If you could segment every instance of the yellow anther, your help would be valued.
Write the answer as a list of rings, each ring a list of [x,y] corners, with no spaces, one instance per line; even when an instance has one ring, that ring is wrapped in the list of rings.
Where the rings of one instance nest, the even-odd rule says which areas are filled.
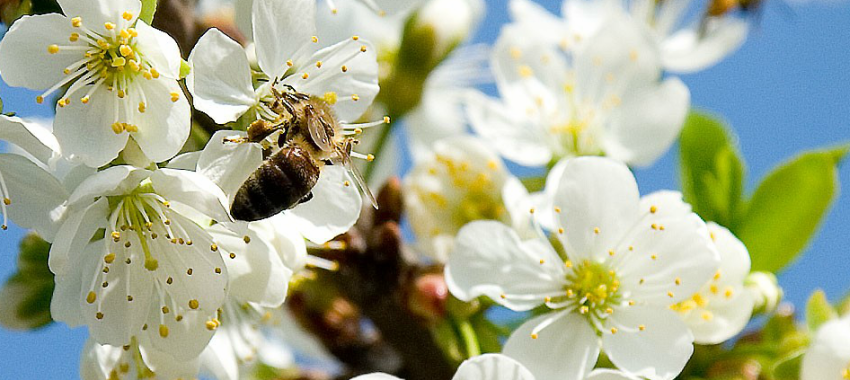
[[[6,197],[3,198],[3,203],[7,206],[11,205],[11,199]]]
[[[63,71],[64,74],[67,75],[71,73],[71,70],[67,68],[66,67]]]
[[[214,271],[216,274],[220,274],[222,273],[222,269],[220,267],[216,267],[214,270]]]
[[[354,36],[352,36],[352,40],[357,41],[361,38],[360,37],[356,35]]]
[[[109,22],[105,22],[104,25],[104,27],[108,30],[112,30],[117,26],[113,23]]]
[[[538,339],[539,335],[538,337],[538,334],[536,334],[532,333],[531,336],[531,338],[535,340]]]
[[[650,207],[650,212],[654,214],[655,213],[657,212],[657,207],[653,205],[653,206]]]
[[[732,288],[727,288],[724,293],[724,296],[727,298],[731,298],[734,294],[734,292]]]
[[[360,99],[360,98],[357,94],[353,94],[351,97],[353,101],[359,101]]]
[[[177,102],[180,98],[180,94],[177,92],[171,92],[170,95],[171,98],[170,98],[172,102]]]
[[[161,310],[163,314],[168,314],[170,311],[170,309],[166,306],[162,306]]]
[[[121,134],[124,130],[124,125],[121,123],[115,122],[117,123],[113,123],[111,126],[112,129],[115,134]],[[114,232],[113,235],[113,239],[114,237],[117,232]]]
[[[634,306],[636,304],[635,301],[631,300],[629,302],[628,300],[628,305],[630,306]]]
[[[539,265],[540,263],[541,265],[545,264],[545,260],[544,259],[540,259],[539,261]]]
[[[713,313],[706,311],[702,313],[701,318],[706,321],[711,321],[713,318]]]
[[[117,97],[123,99],[125,96],[126,98],[126,93],[123,89],[119,89],[117,92]]]
[[[605,311],[606,314],[610,314],[609,315],[614,313],[613,309],[611,308],[607,308]]]
[[[646,327],[646,326],[642,324],[638,326],[638,329],[641,331],[645,331]]]
[[[629,52],[629,59],[634,62],[635,60],[636,62],[638,58],[638,54],[637,50],[633,49]]]
[[[124,128],[127,132],[135,133],[133,132],[138,132],[138,128],[136,125],[130,124],[126,124],[125,123]]]
[[[319,68],[323,67],[321,66],[323,65],[321,61],[317,61],[316,63],[316,67]]]
[[[721,278],[721,272],[722,271],[718,270],[713,277],[713,280],[717,281],[718,280]]]
[[[287,66],[292,67],[294,64],[292,60],[287,60],[286,62]]]
[[[159,335],[163,338],[167,338],[169,333],[169,330],[167,326],[162,324],[159,327]]]
[[[104,318],[104,314],[101,312],[97,312],[95,316],[96,316],[96,319],[101,320]]]
[[[154,68],[152,68],[150,69],[150,73],[152,77],[152,78],[156,79],[160,77],[160,73]]]
[[[71,42],[75,42],[79,40],[79,34],[77,33],[71,33],[69,37],[69,41]]]
[[[131,36],[128,30],[127,29],[124,29],[120,30],[119,34],[121,37],[122,38],[126,40],[130,38]]]
[[[375,158],[376,157],[372,154],[369,154],[366,156],[366,160],[369,162],[373,162]]]
[[[129,12],[124,12],[121,17],[127,21],[131,21],[133,17],[133,14]]]
[[[134,55],[134,51],[133,50],[130,46],[126,45],[122,45],[119,47],[119,51],[123,57],[130,57]]]
[[[674,293],[672,291],[668,291],[667,293],[668,297],[672,298],[674,297]]]
[[[617,328],[613,327],[612,327],[610,331],[611,331],[612,334],[616,334],[618,330]]]
[[[146,106],[145,102],[140,102],[138,106],[138,109],[140,113],[144,113],[146,110]]]
[[[350,182],[348,181],[344,181],[344,183],[343,183],[345,187],[349,187],[350,186]]]
[[[229,255],[230,259],[234,259],[236,258],[236,254],[234,253],[230,253]]]
[[[318,43],[319,40],[317,36],[313,36],[312,35],[311,40],[313,43]]]
[[[138,33],[135,28],[127,28],[128,31],[132,37],[138,37]]]
[[[593,229],[595,230],[593,230],[595,234],[599,234],[600,233],[600,229],[597,227],[595,228]]]
[[[500,294],[500,298],[502,299],[506,299],[507,298],[505,294]]]
[[[384,116],[383,120],[385,124],[390,124],[391,122],[391,118],[388,116]]]
[[[559,234],[563,234],[564,233],[564,229],[562,228],[558,228],[558,232]]]
[[[609,250],[608,252],[609,256],[613,256],[615,255],[615,251],[613,250]]]
[[[97,297],[95,292],[91,291],[87,294],[86,301],[87,303],[92,304],[95,302]]]
[[[348,67],[345,65],[344,64],[341,68],[341,71],[345,73],[346,72],[348,71]]]
[[[186,274],[187,272],[187,275],[191,276],[193,274],[193,270],[192,268],[188,268]]]
[[[367,47],[366,45],[362,45],[360,49],[361,52],[365,52],[367,51]]]
[[[309,78],[309,74],[307,73],[303,73],[302,75],[302,79],[306,80],[307,79]]]
[[[657,260],[658,256],[656,254],[652,254],[651,257],[652,260]]]
[[[650,225],[651,229],[656,230],[658,230],[658,225],[654,223]]]
[[[39,104],[42,104],[44,100],[43,96],[37,96],[36,98],[36,102]]]
[[[523,65],[518,68],[518,71],[519,75],[523,78],[528,78],[534,75],[533,69],[527,65]]]
[[[217,323],[211,320],[205,323],[206,328],[211,331],[217,329],[218,325]]]
[[[580,314],[582,314],[583,315],[588,313],[589,311],[589,307],[587,306],[581,306],[579,310]]]
[[[190,308],[193,309],[198,309],[199,305],[199,304],[198,300],[194,299],[193,299],[188,302]]]
[[[212,252],[217,252],[219,248],[217,245],[218,244],[211,244],[210,248]]]
[[[82,23],[82,21],[81,17],[75,17],[71,19],[71,23],[73,27],[80,27]]]
[[[48,46],[47,50],[49,54],[54,54],[58,53],[60,49],[58,45],[53,44]]]
[[[678,276],[674,281],[676,285],[681,285],[681,281],[682,282],[680,278]]]
[[[557,213],[560,213],[561,211],[562,210],[558,207],[554,207],[554,211]]]
[[[566,260],[564,264],[566,268],[571,268],[573,267],[573,263],[569,260]]]
[[[107,264],[112,264],[114,261],[116,256],[114,253],[110,253],[104,256],[104,262]]]

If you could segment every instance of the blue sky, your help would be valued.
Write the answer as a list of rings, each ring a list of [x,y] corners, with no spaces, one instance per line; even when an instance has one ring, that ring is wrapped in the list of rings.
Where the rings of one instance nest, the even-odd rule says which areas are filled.
[[[748,186],[750,191],[770,169],[800,151],[850,141],[850,36],[850,3],[815,2],[804,5],[792,5],[788,13],[778,0],[767,0],[762,19],[754,28],[742,49],[717,66],[699,73],[681,77],[690,88],[693,106],[719,114],[731,124],[739,135],[741,149],[748,164]],[[839,299],[850,287],[850,199],[850,195],[843,194],[839,198],[819,233],[802,258],[779,277],[788,299],[800,307],[814,288],[823,288],[831,299]],[[79,353],[86,336],[84,329],[70,329],[60,323],[37,332],[19,333],[0,329],[0,377],[11,380],[28,378],[73,379],[78,377]],[[654,166],[636,172],[642,193],[663,189],[678,189],[678,164],[674,148]],[[34,94],[0,85],[0,94],[8,110],[26,116],[51,114],[47,107],[35,107]],[[476,38],[476,42],[494,42],[501,24],[507,21],[506,0],[487,0],[489,15]],[[0,279],[5,279],[14,271],[17,242],[24,232],[13,226],[9,231],[0,232]],[[850,184],[850,168],[845,166],[840,173],[840,182]],[[561,1],[539,1],[555,11]]]

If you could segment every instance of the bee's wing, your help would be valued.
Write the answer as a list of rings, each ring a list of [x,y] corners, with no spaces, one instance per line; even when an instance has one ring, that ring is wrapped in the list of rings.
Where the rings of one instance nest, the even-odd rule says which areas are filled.
[[[312,111],[307,111],[312,114],[307,119],[307,126],[311,137],[314,143],[323,151],[329,152],[333,150],[330,140],[323,123],[320,117],[312,113]]]

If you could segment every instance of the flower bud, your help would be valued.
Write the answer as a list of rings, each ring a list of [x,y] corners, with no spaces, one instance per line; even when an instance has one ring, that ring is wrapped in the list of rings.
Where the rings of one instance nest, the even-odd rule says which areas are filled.
[[[752,272],[745,280],[745,287],[752,295],[754,302],[754,314],[767,313],[774,311],[781,301],[783,297],[783,290],[778,284],[777,278],[773,273],[767,272]]]
[[[430,56],[438,62],[448,55],[454,47],[466,40],[481,18],[484,10],[484,3],[480,0],[430,0],[418,11],[413,20],[413,32],[431,32],[433,36],[433,49]]]

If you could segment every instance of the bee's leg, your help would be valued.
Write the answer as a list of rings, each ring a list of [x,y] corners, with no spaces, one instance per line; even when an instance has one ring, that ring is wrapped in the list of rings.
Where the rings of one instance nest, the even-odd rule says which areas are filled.
[[[312,191],[305,195],[299,202],[300,205],[309,201],[313,198],[313,194]]]

